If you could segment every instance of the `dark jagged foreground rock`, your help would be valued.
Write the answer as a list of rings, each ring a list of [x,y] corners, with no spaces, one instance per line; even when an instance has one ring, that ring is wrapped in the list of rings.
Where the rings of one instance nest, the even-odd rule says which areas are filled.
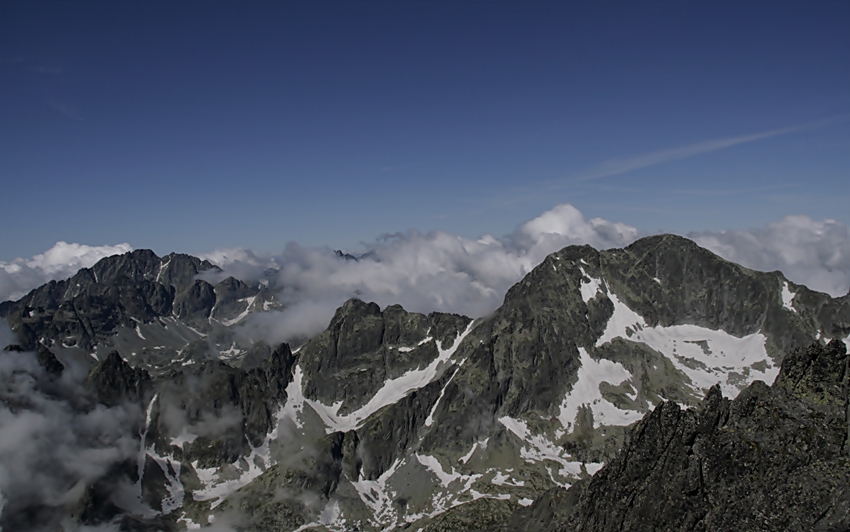
[[[553,492],[519,514],[514,522],[516,529],[539,530],[540,517],[562,521],[555,529],[562,531],[638,531],[793,530],[850,531],[850,448],[848,444],[848,394],[850,379],[845,345],[836,339],[825,347],[816,344],[788,355],[773,386],[756,381],[733,401],[723,398],[718,388],[712,388],[699,407],[685,411],[673,402],[663,403],[631,430],[628,442],[618,457],[587,482],[576,485],[567,492]]]

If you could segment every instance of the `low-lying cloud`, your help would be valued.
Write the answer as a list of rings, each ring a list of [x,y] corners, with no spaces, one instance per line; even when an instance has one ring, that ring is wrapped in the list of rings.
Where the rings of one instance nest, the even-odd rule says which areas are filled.
[[[454,312],[476,317],[488,314],[500,305],[508,288],[529,272],[550,253],[570,244],[589,244],[600,249],[627,245],[640,235],[636,228],[598,218],[588,220],[574,207],[565,203],[519,226],[512,234],[499,238],[488,235],[474,240],[439,231],[424,234],[412,231],[385,235],[360,251],[361,260],[343,259],[328,249],[307,248],[294,243],[288,244],[281,255],[260,260],[258,255],[242,252],[250,261],[238,260],[219,264],[225,271],[217,275],[220,279],[235,271],[243,275],[259,276],[268,267],[279,268],[275,281],[280,290],[278,297],[286,307],[284,311],[251,315],[244,328],[250,337],[276,342],[313,335],[326,327],[335,310],[348,298],[356,297],[382,305],[400,304],[407,310],[426,313],[431,311]],[[240,256],[235,250],[207,255],[209,259]]]
[[[67,369],[59,379],[50,375],[41,367],[32,353],[2,352],[0,358],[0,516],[0,530],[58,530],[70,508],[79,507],[86,488],[109,472],[112,467],[123,461],[134,459],[139,450],[139,442],[131,436],[139,415],[132,408],[96,406],[87,395],[79,372]],[[14,338],[5,321],[0,319],[0,347],[14,342]],[[113,530],[109,525],[98,528],[78,527],[64,522],[60,528],[68,530]],[[133,491],[133,486],[126,480],[116,488]]]
[[[361,260],[339,257],[329,248],[309,248],[290,242],[279,255],[264,255],[245,249],[222,249],[201,255],[225,269],[221,274],[208,273],[206,278],[214,282],[230,275],[245,280],[268,279],[277,290],[277,299],[285,306],[284,310],[254,314],[244,320],[242,330],[248,337],[273,343],[307,337],[324,329],[335,311],[347,298],[356,297],[385,306],[397,303],[415,312],[454,312],[476,317],[488,314],[500,305],[507,290],[551,253],[571,244],[588,244],[598,249],[621,247],[649,234],[629,225],[598,218],[588,219],[573,205],[562,204],[520,225],[510,235],[470,239],[440,231],[424,233],[413,231],[386,234],[351,253]],[[751,268],[765,271],[780,270],[792,281],[835,296],[846,294],[850,285],[850,227],[832,220],[819,221],[803,216],[790,216],[762,228],[732,231],[691,233],[687,236],[725,258]],[[0,263],[0,300],[33,288],[48,278],[67,277],[79,267],[91,265],[102,255],[130,250],[130,245],[95,247],[61,243],[34,259]]]

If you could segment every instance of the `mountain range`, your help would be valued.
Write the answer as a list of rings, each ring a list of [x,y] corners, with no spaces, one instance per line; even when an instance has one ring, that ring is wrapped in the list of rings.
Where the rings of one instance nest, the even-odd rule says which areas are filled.
[[[570,246],[550,255],[512,288],[494,314],[474,318],[448,313],[421,314],[351,298],[339,308],[322,334],[271,346],[246,333],[244,325],[254,315],[286,308],[274,270],[254,282],[236,279],[209,262],[178,253],[161,258],[146,249],[105,258],[64,281],[52,281],[0,307],[16,338],[0,356],[0,434],[9,444],[0,443],[0,526],[4,530],[179,530],[206,527],[217,530],[528,530],[850,530],[850,401],[847,345],[850,341],[850,294],[835,298],[789,281],[780,272],[757,272],[725,260],[679,236],[661,235],[641,239],[625,248],[599,251],[589,246]],[[358,260],[340,252],[337,260]]]

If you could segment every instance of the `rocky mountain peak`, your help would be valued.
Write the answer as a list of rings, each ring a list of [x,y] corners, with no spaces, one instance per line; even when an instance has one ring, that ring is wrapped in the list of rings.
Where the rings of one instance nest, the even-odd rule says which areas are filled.
[[[151,386],[151,378],[145,370],[131,367],[117,352],[113,351],[93,368],[86,380],[93,388],[100,402],[108,406],[115,406],[124,402],[128,402],[141,405],[148,397]]]

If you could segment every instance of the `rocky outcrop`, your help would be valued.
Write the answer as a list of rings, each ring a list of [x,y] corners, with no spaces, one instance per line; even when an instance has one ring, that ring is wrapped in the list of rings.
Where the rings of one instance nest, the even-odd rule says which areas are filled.
[[[624,450],[589,482],[572,488],[563,506],[553,509],[552,519],[561,518],[560,531],[619,531],[642,530],[697,531],[722,530],[850,530],[850,454],[848,450],[848,395],[850,380],[845,344],[834,340],[826,347],[816,344],[788,355],[773,387],[757,381],[732,401],[723,398],[717,386],[712,389],[697,409],[684,410],[672,401],[661,404],[632,430]]]
[[[201,467],[212,467],[233,462],[250,452],[251,447],[258,447],[276,423],[275,413],[286,399],[286,388],[292,378],[292,369],[295,358],[287,344],[281,344],[269,357],[258,366],[248,371],[232,367],[219,361],[205,363],[185,371],[175,372],[159,382],[157,399],[152,408],[151,426],[148,438],[164,456],[173,452],[172,441],[184,431],[196,438],[181,447],[180,453],[188,461],[198,461]]]
[[[93,390],[99,402],[108,406],[116,406],[124,402],[128,402],[141,405],[152,395],[152,383],[149,375],[145,370],[131,367],[118,353],[113,351],[91,371],[87,379],[87,383]]]
[[[659,235],[639,240],[624,249],[598,251],[589,246],[570,246],[549,256],[507,292],[503,305],[491,316],[481,322],[457,355],[467,361],[448,387],[437,413],[442,422],[426,438],[425,449],[438,449],[457,441],[455,452],[468,447],[480,437],[480,426],[495,426],[499,416],[533,413],[547,420],[556,415],[565,391],[576,384],[580,347],[596,358],[611,359],[630,369],[638,386],[635,400],[610,386],[604,392],[612,403],[640,411],[665,399],[694,405],[704,392],[689,385],[689,379],[655,351],[625,337],[596,346],[614,312],[614,298],[644,319],[647,326],[695,325],[710,330],[721,330],[738,337],[760,332],[767,340],[765,348],[777,366],[785,353],[821,338],[846,337],[850,332],[850,300],[846,297],[834,299],[789,282],[778,272],[756,272],[725,260],[685,238],[672,235]],[[582,292],[596,282],[600,290],[593,295]],[[783,297],[785,291],[794,298],[789,304]],[[478,423],[474,431],[469,428],[470,419]]]
[[[389,306],[382,312],[377,304],[351,299],[338,309],[326,330],[303,346],[299,353],[300,365],[304,372],[304,392],[307,397],[317,399],[328,405],[342,401],[340,413],[345,414],[364,404],[367,398],[376,392],[386,380],[396,378],[410,370],[424,367],[438,356],[437,340],[447,349],[470,322],[470,318],[454,314],[434,313],[427,315],[407,312],[398,305]]]

